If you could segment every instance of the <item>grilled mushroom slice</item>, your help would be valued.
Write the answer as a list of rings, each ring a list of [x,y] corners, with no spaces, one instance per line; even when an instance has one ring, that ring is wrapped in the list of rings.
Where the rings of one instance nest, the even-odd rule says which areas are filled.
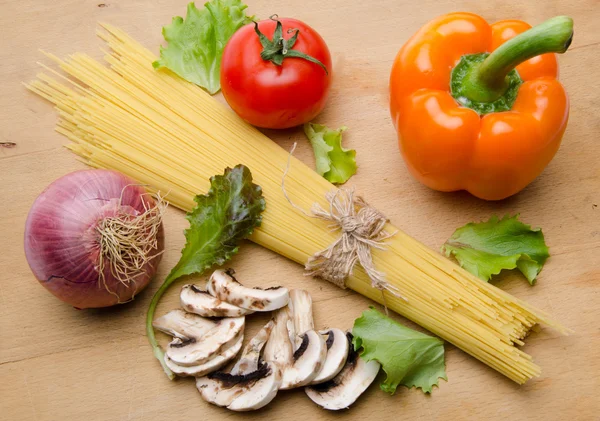
[[[176,364],[183,366],[195,366],[206,362],[218,354],[223,349],[225,344],[237,337],[239,333],[243,331],[245,323],[244,316],[235,318],[224,318],[218,321],[213,328],[200,337],[194,336],[190,336],[184,339],[176,338],[167,346],[166,356]]]
[[[238,307],[249,310],[256,311],[272,311],[278,309],[287,305],[289,298],[288,289],[281,287],[277,287],[264,289],[258,288],[250,288],[242,286],[233,276],[233,272],[231,269],[227,271],[216,270],[211,276],[207,284],[207,291],[214,297]]]
[[[166,366],[179,376],[204,376],[220,369],[233,359],[238,354],[242,347],[244,334],[241,331],[240,334],[229,343],[224,345],[223,350],[205,363],[194,366],[184,366],[174,363],[166,354],[164,358]]]
[[[318,384],[332,379],[341,371],[345,364],[347,359],[349,348],[349,344],[345,333],[341,329],[333,328],[332,329],[320,331],[318,332],[326,338],[327,354],[325,362],[322,368],[311,384]]]
[[[347,333],[347,337],[349,344],[349,351],[346,363],[340,373],[329,381],[305,388],[305,392],[312,401],[324,408],[330,410],[338,410],[347,408],[358,399],[358,398],[368,387],[375,380],[380,368],[380,364],[374,360],[367,362],[360,358],[358,354],[354,349],[352,345],[352,337],[351,333]]]
[[[194,285],[186,285],[182,287],[180,295],[181,306],[188,312],[194,313],[204,317],[238,317],[253,313],[253,311],[241,308],[220,300],[212,296],[207,292],[202,290]]]
[[[180,309],[175,309],[156,319],[152,323],[154,328],[172,336],[184,340],[194,337],[199,338],[216,326],[217,322],[206,319],[197,315],[186,312]]]
[[[232,369],[230,373],[218,372],[197,379],[196,385],[203,399],[218,406],[223,406],[235,411],[247,411],[261,408],[274,399],[281,383],[281,372],[276,364],[271,362],[261,362],[260,353],[267,340],[274,325],[271,320],[248,344],[243,351],[242,356]]]

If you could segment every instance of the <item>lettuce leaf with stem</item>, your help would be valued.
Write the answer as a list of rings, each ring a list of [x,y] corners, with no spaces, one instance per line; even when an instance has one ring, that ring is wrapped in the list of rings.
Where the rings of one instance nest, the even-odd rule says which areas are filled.
[[[195,196],[196,207],[185,216],[191,225],[185,232],[186,242],[180,259],[151,300],[146,319],[146,330],[148,339],[153,348],[154,355],[161,363],[166,374],[173,380],[174,375],[164,362],[164,352],[157,343],[152,324],[156,307],[160,299],[174,281],[185,275],[201,273],[215,265],[222,265],[237,253],[241,241],[249,237],[255,228],[260,226],[262,219],[262,213],[266,206],[261,187],[253,183],[250,170],[241,164],[232,169],[227,168],[223,175],[218,175],[211,178],[211,186],[207,194]]]

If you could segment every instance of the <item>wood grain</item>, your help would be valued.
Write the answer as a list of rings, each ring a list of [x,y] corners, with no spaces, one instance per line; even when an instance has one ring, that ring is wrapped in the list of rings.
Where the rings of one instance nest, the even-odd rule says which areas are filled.
[[[55,420],[274,419],[434,419],[599,420],[600,321],[600,113],[600,34],[597,30],[600,13],[597,0],[551,1],[515,0],[481,2],[477,0],[401,2],[394,0],[350,1],[330,0],[280,1],[248,0],[251,12],[262,18],[277,13],[306,21],[324,36],[334,56],[335,80],[328,108],[317,120],[331,126],[348,125],[344,142],[358,152],[359,172],[351,182],[376,206],[385,211],[395,224],[436,250],[457,226],[498,213],[520,213],[524,221],[543,227],[552,255],[534,288],[516,274],[502,275],[496,285],[542,309],[576,331],[571,337],[559,337],[550,330],[531,335],[525,348],[543,368],[542,376],[520,387],[450,345],[446,346],[448,379],[430,396],[402,388],[391,398],[373,385],[352,409],[335,415],[319,409],[299,390],[281,393],[267,409],[251,414],[234,414],[202,402],[190,379],[169,382],[152,356],[144,334],[144,315],[151,296],[179,255],[186,223],[181,212],[170,209],[165,220],[167,250],[156,281],[131,304],[108,310],[77,311],[59,302],[38,285],[28,268],[23,252],[23,227],[28,210],[35,197],[53,180],[83,166],[62,146],[66,141],[52,130],[57,117],[49,104],[26,91],[19,83],[32,79],[38,71],[39,48],[62,56],[79,50],[101,58],[95,27],[97,20],[117,25],[156,51],[161,41],[160,27],[185,10],[186,0],[96,0],[0,1],[2,95],[0,99],[0,142],[16,142],[16,148],[0,148],[0,316],[0,420]],[[570,51],[560,58],[561,78],[571,98],[571,119],[560,150],[545,172],[521,194],[499,203],[483,202],[463,193],[442,194],[426,189],[409,176],[397,151],[396,138],[387,111],[387,77],[395,53],[413,32],[434,16],[456,10],[466,10],[481,14],[490,21],[517,18],[537,23],[556,14],[569,14],[575,19],[575,39]],[[316,326],[348,327],[371,302],[359,295],[304,276],[301,267],[249,242],[231,264],[249,285],[281,284],[293,288],[305,288],[313,295]],[[287,149],[293,141],[301,142],[297,156],[312,165],[313,157],[300,129],[266,133]],[[178,305],[177,287],[162,302],[158,315]],[[247,334],[255,332],[266,316],[252,319]],[[416,325],[396,316],[411,328]]]

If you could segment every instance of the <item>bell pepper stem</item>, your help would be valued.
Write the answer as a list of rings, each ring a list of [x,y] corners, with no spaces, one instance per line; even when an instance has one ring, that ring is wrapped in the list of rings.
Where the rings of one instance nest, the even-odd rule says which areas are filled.
[[[521,63],[535,56],[548,53],[564,53],[570,45],[573,37],[573,20],[566,16],[556,16],[518,35],[504,43],[493,52],[479,65],[473,69],[465,80],[465,94],[470,100],[485,102],[491,102],[502,96],[507,88],[507,74]]]

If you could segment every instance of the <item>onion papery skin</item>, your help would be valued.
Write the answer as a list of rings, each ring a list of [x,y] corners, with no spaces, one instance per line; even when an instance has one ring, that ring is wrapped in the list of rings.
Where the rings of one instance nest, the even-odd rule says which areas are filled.
[[[99,235],[96,228],[103,218],[116,216],[119,211],[136,216],[155,206],[155,202],[137,182],[116,171],[93,169],[73,172],[53,182],[37,197],[27,217],[24,242],[26,258],[33,273],[40,283],[59,299],[79,309],[106,307],[130,301],[136,294],[146,287],[156,272],[164,245],[162,222],[157,235],[157,246],[152,253],[153,258],[143,266],[140,274],[127,282],[122,283],[111,274],[109,263],[104,266],[104,282],[100,281],[98,270],[99,262]]]

